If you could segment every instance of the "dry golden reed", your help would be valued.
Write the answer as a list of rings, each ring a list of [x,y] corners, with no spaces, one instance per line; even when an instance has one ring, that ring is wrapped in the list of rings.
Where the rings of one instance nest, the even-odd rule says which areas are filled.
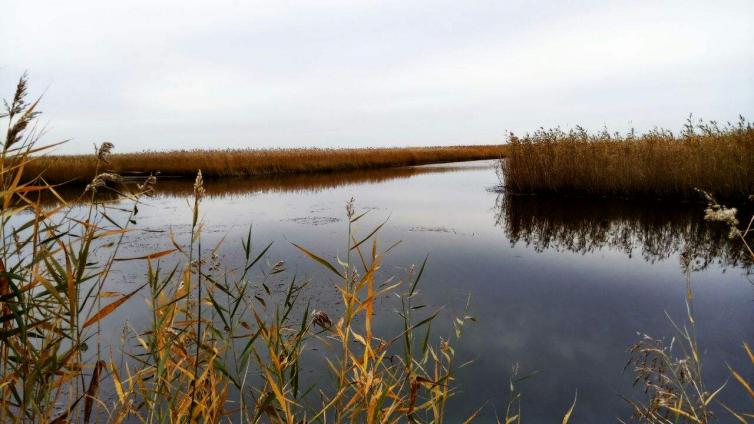
[[[163,176],[194,178],[197,169],[201,169],[205,177],[243,177],[300,174],[323,172],[347,171],[485,159],[498,159],[503,156],[505,147],[501,145],[463,146],[396,148],[324,149],[314,148],[257,150],[253,149],[203,150],[187,150],[160,152],[152,151],[123,154],[106,154],[107,164],[112,170],[124,175],[133,173],[140,174],[159,173]],[[99,158],[91,155],[49,155],[36,157],[27,166],[26,177],[44,174],[45,180],[50,183],[58,183],[70,181],[88,182],[94,177]]]
[[[679,136],[665,130],[654,130],[638,136],[632,131],[627,134],[611,134],[606,131],[593,135],[579,127],[567,132],[557,129],[542,129],[521,138],[511,134],[506,159],[500,163],[505,187],[509,193],[526,194],[701,199],[696,188],[711,192],[721,199],[742,200],[754,192],[754,128],[742,118],[736,124],[718,125],[714,122],[706,123],[688,121]]]

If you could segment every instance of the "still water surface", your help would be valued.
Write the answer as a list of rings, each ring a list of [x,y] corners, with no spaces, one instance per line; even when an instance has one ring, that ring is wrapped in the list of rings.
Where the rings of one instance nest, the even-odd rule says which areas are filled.
[[[633,375],[622,371],[628,359],[627,349],[642,333],[670,339],[674,334],[666,312],[678,322],[685,318],[685,282],[681,254],[690,259],[699,337],[709,384],[716,387],[727,379],[726,362],[752,376],[754,371],[744,363],[741,342],[754,336],[754,287],[747,277],[748,266],[736,245],[727,240],[725,229],[704,223],[700,206],[669,203],[643,204],[626,201],[540,199],[536,197],[507,197],[492,190],[500,183],[492,161],[330,175],[236,181],[207,181],[208,195],[202,205],[205,247],[226,237],[219,254],[225,264],[241,263],[240,241],[252,224],[254,242],[259,248],[273,241],[268,261],[286,260],[288,277],[280,278],[280,287],[294,274],[310,281],[306,294],[313,307],[337,315],[338,301],[331,277],[298,252],[289,242],[300,244],[327,258],[344,257],[347,231],[344,204],[353,196],[358,209],[371,211],[357,228],[363,235],[388,218],[378,238],[384,247],[401,240],[383,264],[383,277],[405,275],[410,266],[429,258],[420,293],[428,312],[442,308],[433,328],[437,337],[452,335],[451,317],[462,314],[468,298],[476,322],[466,326],[457,349],[458,363],[474,360],[458,372],[458,395],[450,402],[449,422],[459,422],[484,404],[481,422],[494,422],[495,412],[505,410],[512,367],[517,366],[520,375],[537,374],[520,384],[524,422],[558,422],[578,391],[575,423],[602,423],[630,415],[623,397],[641,399],[641,391],[632,387]],[[191,183],[164,180],[157,185],[161,193],[139,209],[138,227],[159,230],[170,227],[178,238],[187,236],[192,218],[187,202],[192,190]],[[170,247],[162,233],[145,233],[128,240],[129,249],[147,252]],[[392,336],[398,329],[398,320],[392,318],[393,302],[382,299],[378,329]],[[142,269],[121,269],[113,281],[121,287],[143,281]],[[111,321],[139,326],[140,305],[131,305]],[[729,405],[748,405],[737,387],[722,394]],[[309,379],[316,381],[323,362],[313,359]]]

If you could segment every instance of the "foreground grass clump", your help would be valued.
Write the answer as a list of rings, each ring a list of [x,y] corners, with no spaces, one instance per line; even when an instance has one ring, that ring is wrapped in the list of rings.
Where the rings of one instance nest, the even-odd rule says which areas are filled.
[[[656,130],[640,135],[633,134],[611,134],[605,131],[598,134],[590,134],[581,128],[565,132],[559,129],[540,130],[522,137],[510,136],[506,159],[501,161],[501,171],[505,187],[510,193],[529,194],[698,199],[697,188],[711,192],[721,199],[740,201],[754,192],[754,127],[742,118],[737,124],[720,127],[716,123],[694,124],[689,121],[679,136],[665,130]]]
[[[338,311],[317,311],[300,297],[306,284],[294,278],[281,293],[271,289],[268,278],[285,272],[283,261],[270,265],[263,259],[269,247],[253,247],[250,230],[240,243],[244,262],[235,267],[224,267],[215,256],[218,246],[203,246],[201,205],[206,193],[201,172],[195,177],[190,232],[184,239],[167,233],[173,248],[132,257],[121,252],[126,234],[133,233],[141,200],[155,191],[156,178],[126,179],[110,170],[110,142],[97,148],[95,174],[83,193],[91,199],[88,208],[68,208],[64,200],[48,208],[39,201],[41,192],[57,193],[40,178],[22,178],[34,155],[46,150],[35,145],[38,134],[32,130],[38,102],[26,103],[26,80],[22,77],[3,117],[9,121],[0,161],[0,333],[0,423],[138,422],[149,423],[229,422],[248,423],[346,423],[445,422],[445,404],[453,393],[455,343],[468,316],[455,318],[456,335],[443,339],[430,336],[430,324],[437,313],[421,311],[415,302],[424,266],[404,280],[379,277],[383,256],[375,239],[378,228],[361,237],[354,226],[365,214],[356,212],[352,202],[346,206],[349,226],[346,255],[335,265],[301,246],[297,248],[331,272],[333,290],[342,305]],[[122,346],[103,344],[107,326],[119,310],[140,298],[146,301],[145,325],[123,324]],[[375,299],[394,293],[402,329],[395,334],[381,334],[376,330]],[[310,365],[301,355],[309,344],[324,350],[330,378],[305,387],[301,371]],[[114,291],[113,270],[128,260],[147,263],[145,280],[122,292]],[[96,194],[104,190],[117,194],[102,202]]]
[[[201,169],[205,177],[241,177],[283,175],[347,171],[487,159],[498,159],[504,155],[504,145],[470,146],[390,148],[336,149],[322,149],[314,148],[257,150],[253,149],[223,150],[194,150],[114,154],[108,159],[111,168],[121,174],[142,174],[159,173],[164,176],[193,178],[197,169]],[[87,182],[95,176],[98,163],[97,158],[91,155],[38,156],[26,166],[28,176],[44,175],[46,181],[52,183],[71,181]]]
[[[703,370],[704,350],[697,339],[691,273],[699,269],[690,255],[681,254],[681,264],[686,280],[686,308],[687,314],[685,322],[678,324],[670,320],[677,334],[670,342],[645,335],[628,349],[632,356],[625,369],[631,369],[635,376],[634,385],[643,389],[645,398],[640,401],[628,400],[633,410],[633,419],[639,423],[656,424],[737,422],[745,424],[754,421],[754,409],[750,409],[754,401],[754,382],[746,378],[747,370],[737,370],[728,365],[731,376],[731,380],[718,387],[711,387],[705,381]],[[708,193],[703,193],[709,203],[705,213],[705,220],[725,224],[729,229],[729,237],[740,243],[745,254],[754,262],[754,252],[750,239],[754,232],[754,215],[741,226],[736,216],[737,209],[722,206]],[[746,395],[751,403],[746,406],[728,405],[718,399],[729,383]],[[749,344],[744,340],[742,352],[754,367],[754,354]]]

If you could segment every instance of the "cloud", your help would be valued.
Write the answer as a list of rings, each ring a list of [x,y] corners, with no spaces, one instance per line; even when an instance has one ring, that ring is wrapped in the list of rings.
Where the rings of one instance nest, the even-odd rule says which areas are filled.
[[[119,150],[132,150],[216,146],[220,147],[323,146],[486,143],[501,142],[506,130],[527,131],[542,125],[573,125],[648,128],[657,125],[676,129],[689,112],[711,119],[732,120],[740,113],[752,117],[754,110],[754,5],[749,2],[677,2],[647,3],[619,2],[455,2],[341,1],[315,2],[139,2],[113,4],[85,1],[54,3],[33,1],[12,2],[0,34],[0,51],[11,52],[0,68],[0,89],[9,94],[15,78],[26,68],[31,72],[33,87],[49,87],[43,106],[57,138],[75,138],[63,151],[89,151],[91,142],[105,138],[117,140]]]

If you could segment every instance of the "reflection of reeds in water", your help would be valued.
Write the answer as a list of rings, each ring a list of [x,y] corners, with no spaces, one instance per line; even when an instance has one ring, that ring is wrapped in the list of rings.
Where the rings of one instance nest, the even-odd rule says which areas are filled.
[[[487,169],[491,166],[487,163],[477,164],[457,165],[449,164],[349,171],[329,173],[318,173],[272,177],[232,178],[221,178],[208,180],[205,184],[206,197],[215,198],[256,193],[318,192],[347,185],[360,184],[377,184],[393,180],[406,179],[420,175],[477,170]],[[193,195],[193,182],[188,180],[163,178],[158,182],[159,196],[185,197]],[[80,201],[89,202],[89,196],[82,197],[83,187],[69,184],[60,187],[57,191],[67,202],[74,203]],[[97,194],[101,200],[113,200],[118,198],[118,194],[108,190],[103,190]],[[48,194],[43,197],[43,203],[49,205],[59,200],[55,197]],[[128,189],[128,183],[124,189]]]
[[[752,260],[746,254],[740,242],[728,238],[729,230],[725,225],[717,225],[704,221],[704,215],[698,205],[666,202],[650,204],[623,200],[598,199],[594,200],[545,198],[534,196],[515,196],[500,194],[497,199],[497,225],[503,228],[512,244],[523,243],[541,252],[549,249],[585,254],[608,248],[623,252],[630,257],[638,253],[646,260],[652,262],[667,259],[675,254],[687,254],[698,268],[703,268],[715,263],[731,266],[752,266]]]

